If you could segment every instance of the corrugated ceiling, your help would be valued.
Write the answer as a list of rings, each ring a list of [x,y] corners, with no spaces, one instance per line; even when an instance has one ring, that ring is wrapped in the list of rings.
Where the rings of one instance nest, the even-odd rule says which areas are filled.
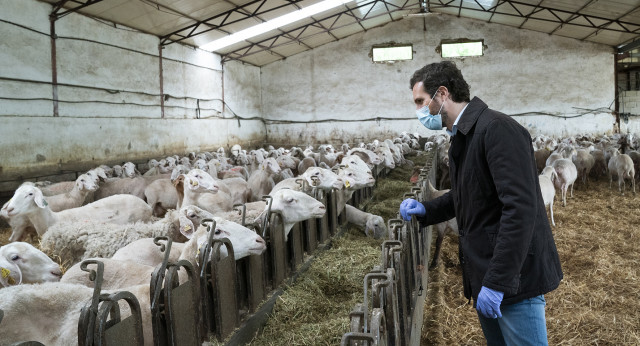
[[[312,17],[219,50],[224,62],[233,59],[261,66],[342,38],[397,20],[401,20],[405,15],[431,12],[448,14],[496,23],[618,47],[640,39],[640,1],[618,0],[495,0],[492,5],[482,5],[488,1],[472,0],[356,0]],[[44,0],[54,5],[54,12],[59,16],[69,11],[76,11],[86,15],[124,25],[159,37],[163,46],[180,42],[190,45],[198,46],[285,14],[311,5],[321,0],[72,0]]]

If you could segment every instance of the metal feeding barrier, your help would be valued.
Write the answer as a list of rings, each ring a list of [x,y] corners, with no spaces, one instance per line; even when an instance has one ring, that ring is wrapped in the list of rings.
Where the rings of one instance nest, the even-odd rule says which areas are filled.
[[[149,297],[136,297],[130,292],[102,293],[104,265],[100,260],[87,260],[81,263],[81,269],[88,272],[94,287],[93,297],[82,310],[78,322],[78,344],[82,346],[99,345],[141,345],[145,343],[143,331],[142,308],[150,318],[150,333],[154,345],[199,345],[213,336],[220,341],[228,340],[229,345],[248,343],[261,326],[282,289],[283,282],[290,283],[306,263],[304,254],[311,255],[328,244],[339,228],[346,225],[346,211],[338,209],[338,190],[324,191],[316,188],[317,182],[313,179],[310,187],[306,181],[299,181],[303,188],[311,187],[310,194],[327,208],[323,218],[309,219],[295,224],[286,238],[282,215],[271,209],[271,196],[262,197],[267,204],[264,220],[253,230],[262,235],[267,245],[267,250],[261,255],[248,256],[236,261],[231,243],[227,238],[214,239],[217,230],[215,220],[202,220],[208,232],[206,242],[199,248],[196,263],[181,260],[174,263],[169,260],[173,242],[165,237],[156,237],[154,242],[164,254],[163,261],[154,270],[150,280]],[[399,300],[395,292],[401,291],[398,278],[404,271],[396,269],[395,265],[381,267],[379,276],[370,276],[370,283],[376,286],[369,295],[376,303],[374,310],[365,309],[366,319],[361,319],[368,329],[380,329],[387,325],[395,330],[402,321],[401,317],[406,300]],[[355,191],[349,203],[355,206],[371,198],[373,189],[369,187]],[[378,164],[371,172],[376,179],[387,175],[390,170]],[[397,299],[397,307],[387,308],[379,303]],[[242,214],[243,225],[246,206],[234,205],[234,210]],[[120,306],[128,306],[128,318],[121,318]],[[376,339],[363,334],[362,339],[371,342]],[[38,345],[38,342],[27,341],[26,345]],[[0,323],[4,313],[0,309]]]
[[[419,345],[421,330],[424,301],[423,295],[426,290],[428,275],[426,261],[428,261],[431,241],[431,227],[421,228],[414,216],[411,221],[405,221],[399,218],[388,220],[389,240],[383,241],[381,263],[364,276],[363,289],[364,297],[363,302],[356,305],[350,314],[350,331],[344,334],[341,340],[341,346],[356,346],[391,345],[395,346],[412,345]],[[427,161],[410,193],[403,194],[403,198],[414,198],[421,202],[429,199],[428,181],[435,181],[435,168],[436,156],[432,155]]]

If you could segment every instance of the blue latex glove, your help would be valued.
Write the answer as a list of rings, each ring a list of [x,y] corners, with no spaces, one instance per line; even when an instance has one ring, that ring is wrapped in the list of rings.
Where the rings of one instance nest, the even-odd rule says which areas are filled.
[[[501,318],[502,316],[500,309],[500,305],[502,301],[504,294],[503,292],[493,290],[484,286],[482,286],[481,290],[478,296],[476,303],[476,309],[484,316],[488,318]]]
[[[423,205],[423,204],[414,199],[405,199],[400,206],[400,213],[403,219],[407,221],[411,221],[411,215],[423,216],[427,213]]]

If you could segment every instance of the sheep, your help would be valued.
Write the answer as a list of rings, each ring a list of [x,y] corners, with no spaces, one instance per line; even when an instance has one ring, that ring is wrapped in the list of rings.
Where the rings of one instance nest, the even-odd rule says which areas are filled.
[[[306,157],[302,159],[298,165],[297,170],[299,172],[305,172],[308,168],[313,167],[317,166],[316,165],[315,159],[312,157]]]
[[[597,180],[601,177],[605,176],[607,173],[607,163],[604,151],[599,149],[596,149],[591,152],[591,154],[594,159],[594,163],[590,172],[591,175]]]
[[[73,189],[67,193],[46,197],[45,199],[52,211],[57,212],[64,210],[82,206],[86,198],[89,193],[97,190],[98,186],[92,177],[87,174],[81,174],[76,180]]]
[[[270,208],[271,212],[279,212],[282,216],[282,221],[284,225],[285,237],[285,242],[288,238],[288,235],[294,224],[312,218],[322,218],[326,212],[326,208],[322,203],[302,192],[289,189],[282,189],[271,194],[272,198]],[[255,220],[255,224],[262,225],[269,209],[266,203],[263,213]]]
[[[9,239],[10,242],[21,241],[25,238],[27,234],[30,234],[32,237],[37,234],[33,225],[29,219],[27,215],[21,214],[16,214],[9,217],[8,211],[8,207],[10,200],[4,204],[0,210],[0,217],[6,220],[12,230],[12,233]],[[34,184],[30,182],[25,182],[21,185],[29,185],[34,186]]]
[[[541,174],[539,176],[539,183],[545,207],[549,206],[552,225],[555,226],[555,223],[553,213],[553,206],[556,190],[555,192],[554,181],[558,178],[555,170],[552,166],[548,166],[543,169]]]
[[[564,157],[559,153],[554,153],[556,152],[552,153],[551,153],[545,162],[545,167],[548,166],[552,166],[554,161],[559,160],[557,159],[561,159]]]
[[[290,188],[298,191],[302,191],[307,193],[311,193],[314,187],[324,190],[341,189],[344,187],[344,182],[337,174],[330,170],[318,167],[310,167],[302,174],[296,178],[291,178],[283,180],[274,186],[271,192],[272,193],[283,188]],[[297,182],[302,178],[307,184],[301,184]]]
[[[89,221],[71,222],[61,222],[51,227],[42,237],[41,246],[44,252],[66,264],[73,264],[90,257],[111,257],[121,248],[138,239],[160,236],[166,236],[175,241],[186,241],[180,230],[181,225],[187,224],[186,211],[182,210],[171,210],[161,219],[152,223],[135,222],[122,224],[115,224]]]
[[[636,175],[635,179],[640,173],[640,152],[634,150],[628,152],[629,157],[631,158],[634,164],[634,170]]]
[[[534,155],[536,163],[537,171],[540,172],[544,169],[547,160],[551,154],[550,150],[546,148],[540,148],[542,149],[535,150]]]
[[[38,187],[27,185],[22,185],[15,192],[13,197],[7,205],[7,215],[11,217],[18,214],[27,215],[40,237],[52,226],[62,220],[91,220],[95,222],[127,223],[137,221],[147,221],[151,216],[151,209],[143,200],[131,195],[117,195],[106,198],[81,207],[69,209],[58,212],[52,212]]]
[[[248,180],[248,201],[257,201],[261,200],[262,196],[269,194],[275,185],[273,178],[274,175],[280,172],[280,167],[274,158],[267,158],[260,164],[260,168],[252,173]]]
[[[177,209],[179,201],[179,196],[174,186],[173,182],[179,175],[188,173],[189,169],[183,165],[177,165],[172,171],[170,179],[164,178],[155,180],[145,187],[144,194],[146,200],[150,207],[152,208],[154,216],[161,217],[170,209]]]
[[[551,165],[555,170],[557,174],[558,179],[555,179],[554,183],[556,188],[561,189],[562,198],[563,202],[563,206],[566,206],[566,198],[568,187],[571,186],[571,196],[573,199],[573,188],[575,181],[577,178],[577,169],[574,163],[569,159],[561,158],[563,159],[556,159]]]
[[[382,160],[377,154],[370,150],[362,148],[355,148],[350,150],[346,154],[347,156],[352,155],[357,155],[367,164],[370,169],[374,166],[382,163]]]
[[[220,190],[222,180],[216,180],[207,173],[198,169],[193,169],[187,174],[182,176],[184,180],[183,189],[183,199],[179,202],[179,206],[196,205],[210,212],[214,213],[226,211],[231,211],[235,202],[230,195]],[[179,184],[175,189],[179,189]],[[227,186],[228,191],[232,191]]]
[[[624,194],[624,190],[626,186],[625,179],[630,179],[632,183],[633,191],[635,195],[635,175],[634,164],[630,156],[626,154],[620,154],[614,156],[609,160],[608,167],[608,174],[610,182],[610,189],[612,186],[612,181],[614,175],[618,177],[619,190],[623,196]]]
[[[437,232],[436,244],[433,259],[430,266],[431,269],[435,268],[438,264],[441,247],[444,237],[448,233],[458,235],[459,233],[457,221],[455,217],[451,219],[434,225],[433,226]],[[434,199],[440,197],[446,193],[451,189],[438,190],[434,188],[430,181],[428,181],[428,186],[430,193],[430,199]]]
[[[387,230],[385,224],[384,219],[380,216],[365,212],[347,204],[345,205],[346,211],[347,222],[355,225],[364,231],[365,235],[369,237],[373,236],[374,239],[379,239],[384,238],[387,234]]]
[[[253,254],[260,255],[266,250],[266,243],[258,234],[238,224],[215,216],[216,225],[214,232],[214,239],[226,238],[231,241],[235,260],[240,259]],[[124,261],[113,259],[101,259],[105,264],[103,288],[108,289],[115,289],[120,287],[131,286],[148,283],[155,267],[141,264],[128,260]],[[190,239],[182,248],[178,260],[187,260],[197,267],[197,259],[200,247],[208,240],[208,232],[206,227],[200,225],[196,230],[192,223],[189,227],[185,227],[183,233]],[[82,271],[79,263],[68,269],[62,278],[60,282],[79,284],[91,286],[92,284],[85,272]],[[222,255],[227,256],[226,247],[222,249]]]
[[[575,154],[571,158],[573,163],[575,164],[578,174],[582,179],[583,184],[586,184],[588,181],[588,176],[595,162],[595,160],[588,150],[584,149],[578,149]]]
[[[159,166],[160,164],[157,160],[153,159],[152,159],[148,161],[148,167],[149,169],[141,176],[150,176],[157,175],[161,174]]]
[[[45,255],[44,253],[28,243],[22,242],[16,242],[0,247],[0,286],[6,287],[17,284],[28,284],[46,282],[55,282],[61,280],[62,272],[58,264]]]
[[[154,237],[150,236],[136,240],[118,249],[111,258],[117,260],[128,260],[147,265],[156,266],[162,262],[164,258],[164,254],[154,242]],[[191,205],[183,207],[179,212],[180,216],[179,223],[172,223],[173,229],[167,233],[172,240],[178,240],[172,234],[184,237],[183,231],[189,233],[188,229],[194,225],[200,225],[205,218],[214,219],[214,215],[196,206]],[[169,261],[176,262],[185,243],[178,242],[174,242],[172,246],[172,250],[170,254]],[[174,211],[169,212],[174,213]]]
[[[46,282],[41,284],[13,286],[0,290],[0,309],[4,311],[5,315],[0,326],[0,340],[3,345],[8,345],[24,340],[36,341],[46,345],[78,345],[78,322],[81,310],[92,298],[94,289],[81,285],[56,282]],[[125,290],[134,294],[139,301],[142,320],[144,344],[148,346],[153,345],[151,314],[149,294],[150,286],[148,282],[146,284],[124,288],[117,291]],[[131,314],[127,304],[120,304],[122,320]],[[116,292],[107,290],[101,293],[111,293]]]

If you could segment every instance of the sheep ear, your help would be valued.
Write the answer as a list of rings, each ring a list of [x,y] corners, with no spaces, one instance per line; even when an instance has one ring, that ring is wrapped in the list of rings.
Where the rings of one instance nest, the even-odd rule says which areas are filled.
[[[34,194],[34,200],[37,206],[41,208],[44,208],[49,205],[48,204],[44,197],[42,193],[39,189],[35,189]]]
[[[188,240],[192,238],[195,231],[195,228],[191,220],[181,213],[179,217],[180,225],[180,230],[181,234],[185,236]]]
[[[200,184],[197,178],[191,177],[192,176],[187,176],[184,181],[189,189],[192,190],[197,190],[197,189]]]
[[[96,174],[97,172],[98,177],[104,180],[108,179],[107,178],[106,173],[104,170],[105,169],[99,168],[101,169],[96,169]]]
[[[173,181],[173,185],[177,187],[181,184],[184,183],[185,175],[183,174],[179,174]]]
[[[15,279],[12,275],[11,276],[12,272],[8,267],[9,266],[0,266],[0,285],[6,287],[12,286],[17,284],[16,280]]]

